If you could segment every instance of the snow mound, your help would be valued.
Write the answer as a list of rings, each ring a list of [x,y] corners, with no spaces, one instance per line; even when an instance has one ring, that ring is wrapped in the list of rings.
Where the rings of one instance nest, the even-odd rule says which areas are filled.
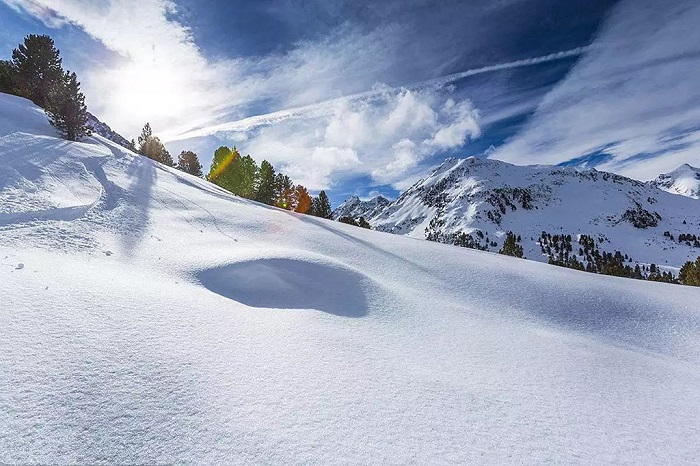
[[[367,281],[363,276],[349,269],[336,264],[281,258],[271,258],[241,262],[199,272],[198,277],[204,287],[213,292],[251,307],[281,309],[313,309],[340,316],[360,317],[366,314],[368,305],[363,283]]]

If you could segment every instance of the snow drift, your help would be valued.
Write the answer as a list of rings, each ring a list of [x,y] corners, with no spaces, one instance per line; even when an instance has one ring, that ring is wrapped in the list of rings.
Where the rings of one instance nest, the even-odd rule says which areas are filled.
[[[700,289],[593,275],[534,262],[371,231],[267,207],[231,196],[210,183],[157,164],[96,135],[78,144],[58,140],[40,110],[21,98],[0,96],[0,463],[154,463],[439,464],[502,463],[674,464],[695,462],[700,453]]]

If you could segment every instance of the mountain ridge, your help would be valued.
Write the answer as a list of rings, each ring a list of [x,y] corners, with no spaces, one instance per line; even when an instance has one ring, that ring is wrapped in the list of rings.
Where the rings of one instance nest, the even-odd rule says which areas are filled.
[[[657,264],[675,269],[700,255],[700,249],[676,238],[700,234],[700,209],[695,199],[662,190],[653,182],[645,182],[596,169],[539,165],[519,166],[496,160],[470,157],[447,159],[405,191],[393,202],[383,207],[367,220],[377,230],[446,243],[494,251],[499,251],[509,231],[522,237],[526,258],[549,262],[552,256],[545,253],[540,237],[542,233],[570,235],[578,241],[582,235],[596,238],[599,247],[609,252],[620,251],[641,265]]]

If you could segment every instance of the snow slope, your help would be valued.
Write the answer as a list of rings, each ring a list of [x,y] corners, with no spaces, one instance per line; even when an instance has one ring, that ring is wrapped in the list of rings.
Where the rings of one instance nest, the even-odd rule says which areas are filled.
[[[700,289],[599,276],[493,254],[376,232],[267,207],[235,197],[202,180],[156,164],[96,135],[79,144],[59,140],[34,106],[20,99],[0,96],[0,463],[394,464],[693,464],[700,456]]]
[[[671,193],[678,194],[696,199],[700,198],[700,169],[693,167],[688,164],[684,164],[675,170],[669,173],[660,175],[653,183],[661,189]]]
[[[455,236],[462,232],[475,236],[480,231],[497,245],[489,250],[498,251],[508,230],[520,235],[526,258],[547,262],[548,256],[542,253],[538,240],[543,230],[551,234],[568,234],[575,238],[582,234],[596,238],[602,249],[611,253],[619,250],[641,264],[658,264],[676,270],[686,262],[700,256],[700,248],[675,241],[679,234],[700,234],[700,205],[696,199],[667,193],[650,183],[645,183],[610,173],[565,167],[543,166],[518,166],[496,160],[470,157],[465,159],[449,159],[424,178],[405,191],[399,198],[367,221],[379,230],[421,238],[426,237],[451,244]],[[664,235],[668,230],[675,239]]]

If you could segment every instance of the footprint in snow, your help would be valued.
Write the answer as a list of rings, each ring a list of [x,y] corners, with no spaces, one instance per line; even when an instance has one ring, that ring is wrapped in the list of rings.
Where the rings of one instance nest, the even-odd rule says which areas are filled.
[[[108,250],[103,252],[105,253],[104,254],[107,256],[111,256],[113,254],[112,251]]]

